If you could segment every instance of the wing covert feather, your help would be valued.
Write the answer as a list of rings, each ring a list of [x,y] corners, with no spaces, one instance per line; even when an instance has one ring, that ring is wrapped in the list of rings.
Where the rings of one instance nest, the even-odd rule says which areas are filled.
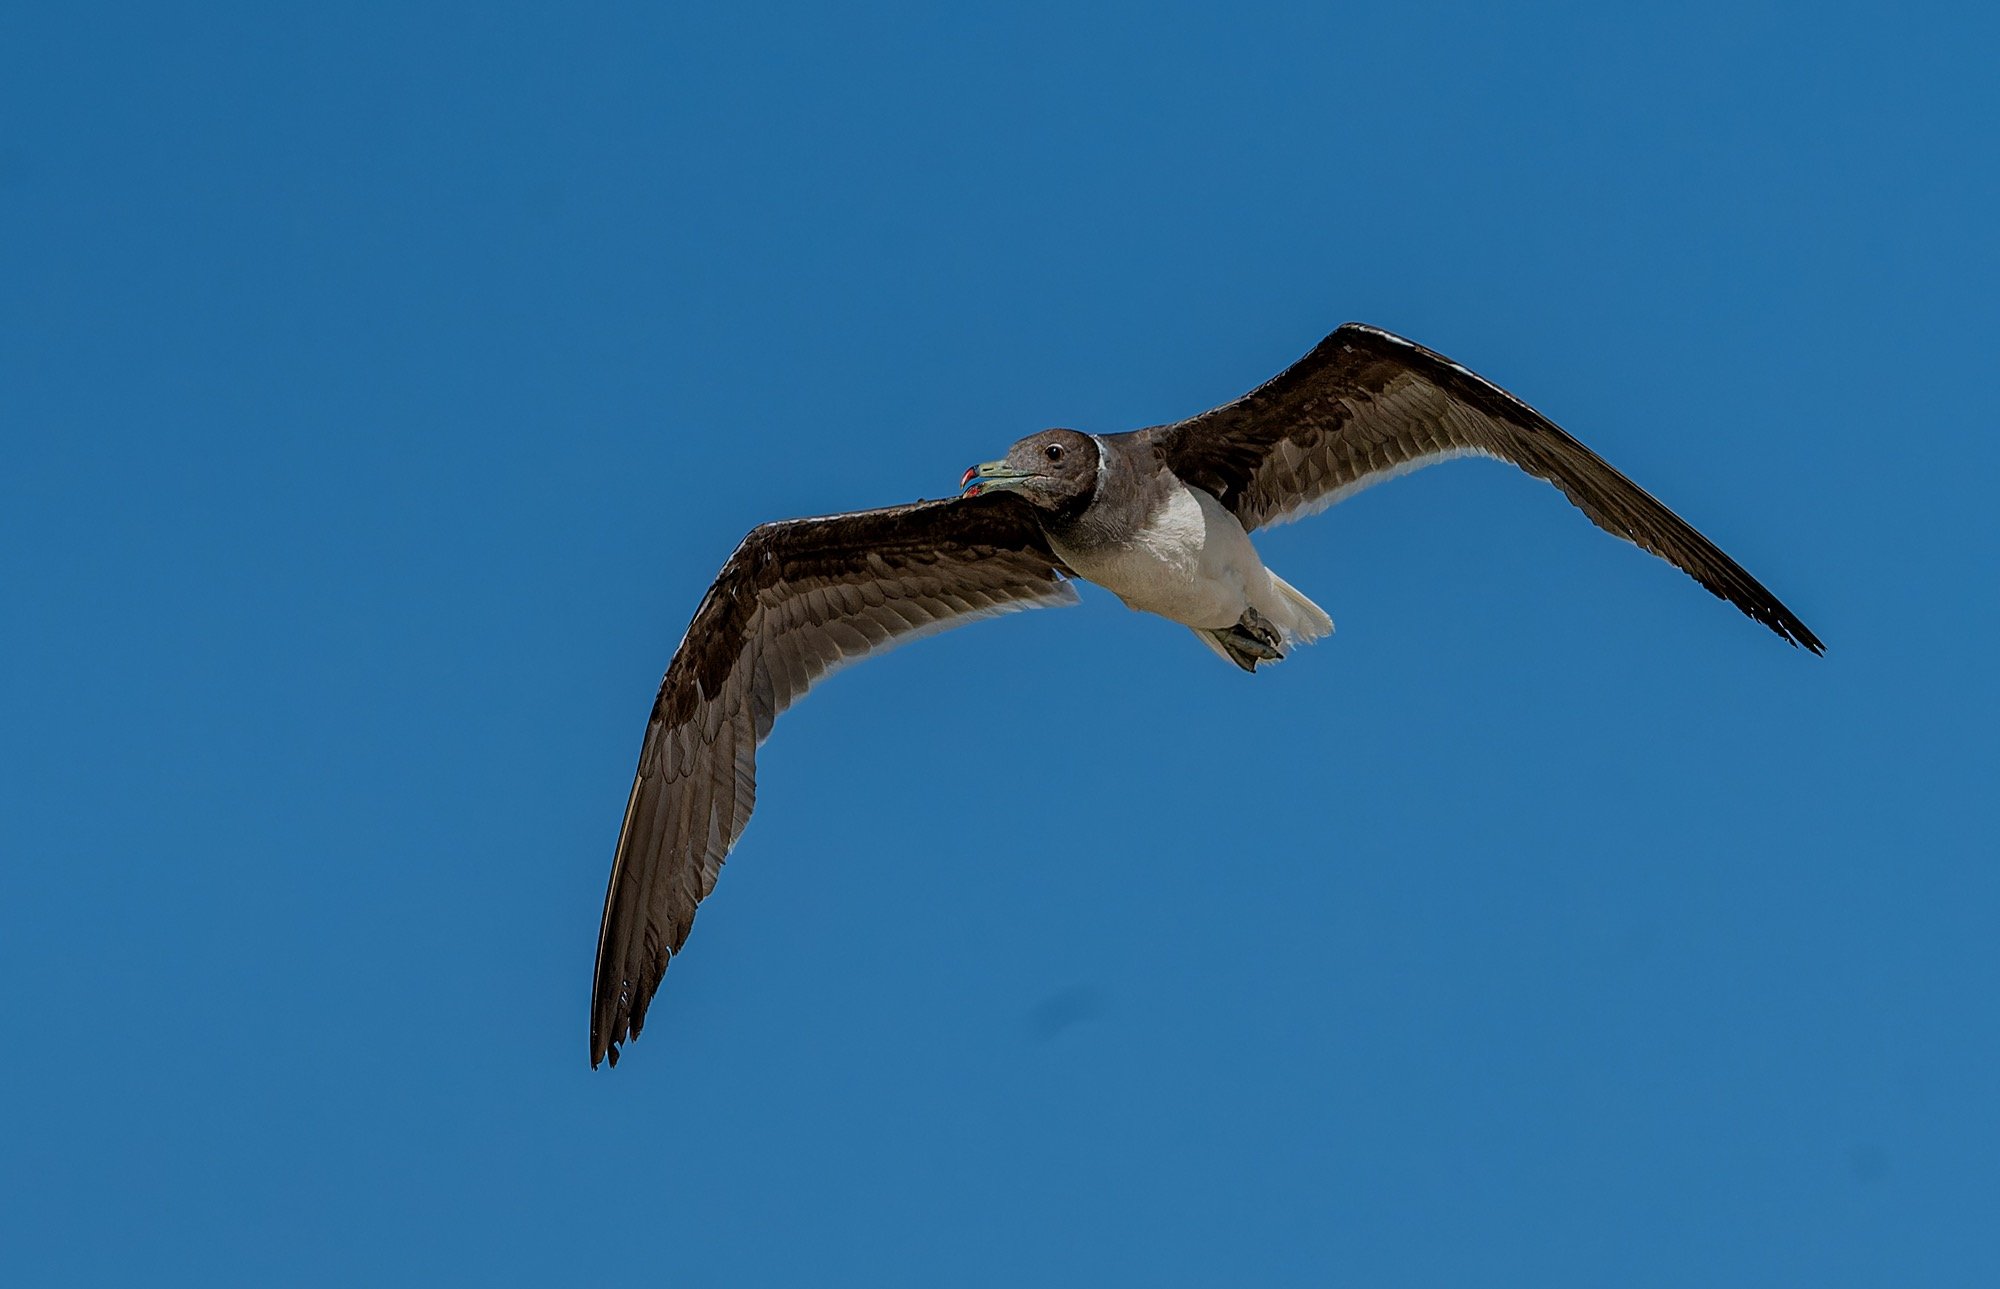
[[[1075,602],[1075,592],[1024,503],[1013,496],[989,495],[763,525],[751,532],[726,562],[667,668],[650,716],[614,859],[600,932],[592,1002],[591,1061],[618,1060],[620,1043],[637,1036],[671,957],[685,944],[698,903],[712,891],[726,857],[749,819],[755,800],[755,752],[778,716],[830,670],[910,639],[1001,612]]]
[[[1594,524],[1668,561],[1790,642],[1822,653],[1822,644],[1805,624],[1743,568],[1685,521],[1529,405],[1444,356],[1386,331],[1349,322],[1295,364],[1244,397],[1176,424],[1139,431],[1182,479],[1214,494],[1249,530],[1311,514],[1367,486],[1454,456],[1480,455],[1506,461],[1560,489]]]

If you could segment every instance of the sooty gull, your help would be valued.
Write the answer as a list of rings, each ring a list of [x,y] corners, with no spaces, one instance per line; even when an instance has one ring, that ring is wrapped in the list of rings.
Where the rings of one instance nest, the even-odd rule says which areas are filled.
[[[1528,405],[1440,354],[1377,328],[1348,323],[1283,373],[1240,399],[1176,424],[1102,436],[1055,428],[1018,441],[1004,459],[968,469],[957,498],[757,526],[729,557],[668,666],[652,710],[615,853],[600,930],[590,1028],[593,1067],[640,1032],[649,1003],[753,809],[755,753],[778,715],[829,670],[906,640],[1003,612],[1076,602],[1074,576],[1103,585],[1130,606],[1188,626],[1207,645],[1248,672],[1332,631],[1329,615],[1263,565],[1247,532],[1314,512],[1381,480],[1458,455],[1493,456],[1555,485],[1598,526],[1668,561],[1790,642],[1821,653],[1816,636],[1749,573],[1680,518]]]

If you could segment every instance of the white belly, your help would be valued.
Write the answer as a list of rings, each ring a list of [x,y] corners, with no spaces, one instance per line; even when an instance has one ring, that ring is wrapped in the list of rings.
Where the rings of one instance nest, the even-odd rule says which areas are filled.
[[[1224,628],[1236,624],[1250,606],[1282,622],[1290,616],[1279,609],[1271,578],[1240,522],[1208,493],[1182,485],[1129,545],[1088,551],[1073,550],[1052,539],[1055,552],[1078,574],[1114,593],[1130,607],[1196,628]]]

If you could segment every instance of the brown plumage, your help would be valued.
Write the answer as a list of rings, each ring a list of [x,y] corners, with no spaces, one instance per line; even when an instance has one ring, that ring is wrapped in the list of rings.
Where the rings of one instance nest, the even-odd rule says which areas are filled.
[[[665,674],[650,717],[615,856],[600,932],[591,1023],[591,1063],[618,1058],[618,1044],[640,1032],[650,1000],[753,809],[755,753],[778,715],[830,669],[917,636],[997,613],[1074,602],[1077,597],[1020,498],[998,494],[761,525],[745,538],[711,587]]]
[[[1761,584],[1688,524],[1522,401],[1432,351],[1374,328],[1348,323],[1280,375],[1238,400],[1176,424],[1102,437],[1052,430],[1018,441],[1008,458],[966,472],[987,495],[762,525],[744,539],[706,595],[663,680],[649,721],[608,884],[596,964],[590,1046],[594,1066],[640,1032],[650,1000],[753,809],[755,754],[779,714],[830,669],[916,636],[1010,610],[1075,602],[1058,546],[1124,598],[1201,629],[1215,625],[1178,607],[1175,577],[1198,599],[1238,577],[1268,578],[1242,532],[1308,514],[1364,486],[1457,454],[1494,456],[1557,486],[1597,525],[1667,560],[1787,640],[1820,653],[1820,640]],[[1204,629],[1219,651],[1247,670],[1283,654],[1280,633],[1248,637]],[[1188,526],[1204,504],[1220,529]],[[1239,626],[1270,630],[1253,608]]]
[[[1281,374],[1240,399],[1173,425],[1138,432],[1181,479],[1216,496],[1248,530],[1309,515],[1360,489],[1408,470],[1457,455],[1483,455],[1503,460],[1555,485],[1598,526],[1674,564],[1707,588],[1793,643],[1824,652],[1815,635],[1748,572],[1678,516],[1527,404],[1434,351],[1374,327],[1349,322]]]

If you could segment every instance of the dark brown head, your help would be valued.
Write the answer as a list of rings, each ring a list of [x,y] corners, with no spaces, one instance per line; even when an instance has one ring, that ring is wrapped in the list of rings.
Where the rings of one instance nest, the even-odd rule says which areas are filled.
[[[974,466],[962,476],[961,485],[967,495],[1003,491],[1018,493],[1039,509],[1070,517],[1082,512],[1094,498],[1100,474],[1100,443],[1092,436],[1068,429],[1049,429],[1016,442],[1004,459]]]

